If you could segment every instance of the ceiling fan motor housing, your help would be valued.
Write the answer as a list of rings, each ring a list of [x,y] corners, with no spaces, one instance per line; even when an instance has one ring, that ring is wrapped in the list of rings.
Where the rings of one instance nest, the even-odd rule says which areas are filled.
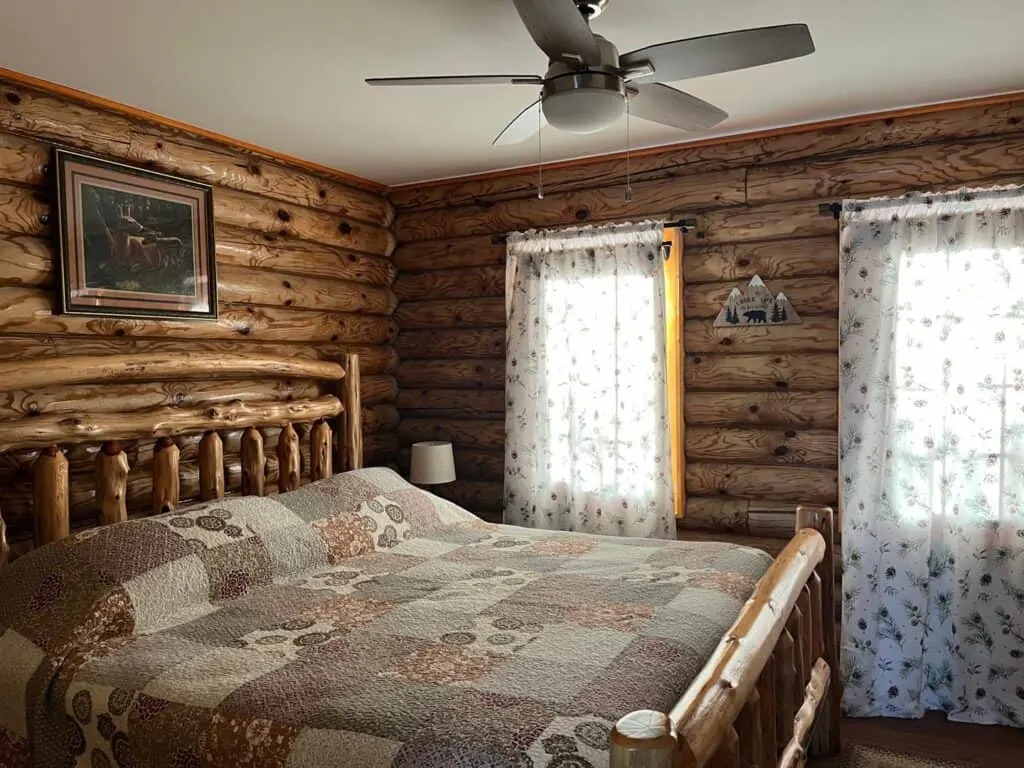
[[[595,35],[601,54],[600,64],[582,69],[563,62],[553,61],[546,75],[542,93],[542,108],[546,119],[554,128],[578,134],[596,133],[606,128],[621,118],[625,111],[626,87],[617,67],[619,55],[615,46],[599,35]]]

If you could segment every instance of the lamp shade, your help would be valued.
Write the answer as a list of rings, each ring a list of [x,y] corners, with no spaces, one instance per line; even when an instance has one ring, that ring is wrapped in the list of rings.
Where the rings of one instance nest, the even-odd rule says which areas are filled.
[[[451,442],[433,441],[413,443],[411,451],[411,457],[410,482],[421,485],[432,485],[453,482],[456,478],[452,446]]]

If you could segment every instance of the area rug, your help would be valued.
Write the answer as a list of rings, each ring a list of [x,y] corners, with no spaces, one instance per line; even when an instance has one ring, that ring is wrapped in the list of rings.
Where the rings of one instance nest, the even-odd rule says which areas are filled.
[[[968,764],[933,760],[891,752],[883,749],[854,744],[844,748],[842,753],[839,757],[823,760],[813,760],[808,764],[813,768],[976,768]]]

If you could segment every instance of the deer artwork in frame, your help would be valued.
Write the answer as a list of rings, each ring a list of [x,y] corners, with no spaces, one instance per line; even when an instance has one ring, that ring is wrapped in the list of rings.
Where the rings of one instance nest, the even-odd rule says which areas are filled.
[[[60,303],[63,313],[107,316],[212,319],[217,316],[212,187],[189,180],[173,177],[58,148],[56,152],[56,194],[59,223],[57,230],[60,256]]]

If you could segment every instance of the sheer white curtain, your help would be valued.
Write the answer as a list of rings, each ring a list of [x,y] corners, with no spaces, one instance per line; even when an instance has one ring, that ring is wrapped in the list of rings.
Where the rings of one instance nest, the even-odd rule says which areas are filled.
[[[944,710],[955,720],[1024,726],[1024,296],[1024,195],[1018,188],[845,204],[841,242],[841,474],[843,479],[844,623],[845,706],[850,715],[920,717],[926,709]]]
[[[532,527],[616,535],[670,538],[675,533],[666,384],[666,333],[661,224],[648,223],[511,235],[509,242],[509,307],[506,395],[505,523]]]

